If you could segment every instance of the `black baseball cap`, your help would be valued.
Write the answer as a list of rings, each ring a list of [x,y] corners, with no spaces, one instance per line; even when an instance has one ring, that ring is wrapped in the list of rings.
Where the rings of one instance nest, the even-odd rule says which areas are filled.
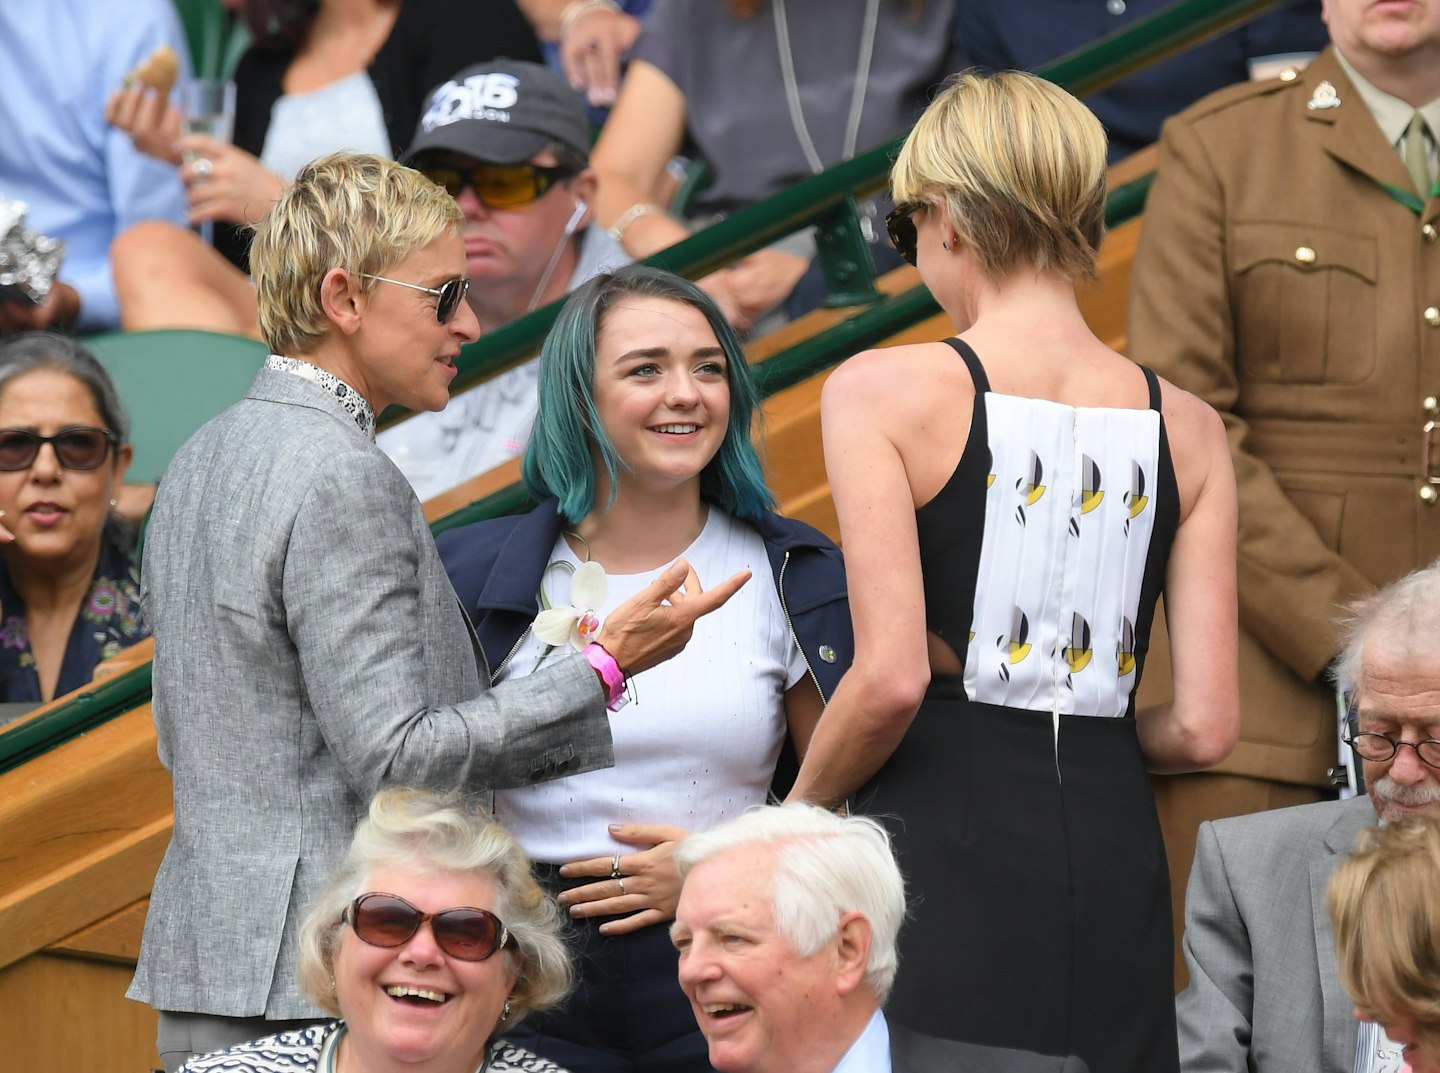
[[[590,127],[579,96],[556,72],[534,63],[501,59],[468,67],[432,92],[412,142],[401,159],[411,164],[421,154],[431,151],[454,151],[488,163],[513,164],[527,161],[552,143],[565,144],[583,159],[588,158]]]

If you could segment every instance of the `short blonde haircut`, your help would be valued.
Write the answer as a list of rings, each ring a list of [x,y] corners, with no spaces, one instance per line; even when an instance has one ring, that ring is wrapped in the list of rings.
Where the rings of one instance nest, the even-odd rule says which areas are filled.
[[[250,269],[255,281],[260,331],[273,352],[291,355],[307,354],[325,336],[330,324],[321,304],[321,283],[332,268],[343,268],[355,276],[357,285],[367,293],[376,283],[358,277],[362,274],[377,275],[448,232],[458,233],[463,218],[456,201],[422,174],[379,156],[342,152],[320,157],[303,167],[266,217],[256,227],[250,253]]]
[[[961,239],[971,248],[988,278],[996,281],[1023,269],[1058,273],[1072,280],[1093,275],[1103,234],[1107,178],[1106,138],[1100,122],[1080,101],[1053,84],[1030,74],[1011,71],[984,76],[969,72],[953,77],[921,116],[905,142],[890,175],[896,204],[919,203],[933,209],[944,204]]]
[[[392,789],[380,791],[372,801],[367,818],[359,824],[346,855],[300,925],[297,978],[301,991],[331,1016],[344,1016],[337,1004],[333,982],[335,958],[346,924],[341,915],[357,896],[367,892],[370,874],[379,866],[413,867],[419,877],[442,873],[485,875],[496,885],[497,903],[492,909],[508,929],[512,941],[501,953],[519,973],[511,996],[511,1015],[494,1029],[496,1033],[519,1022],[528,1012],[556,1005],[569,991],[573,978],[570,955],[560,935],[563,918],[557,904],[534,880],[529,859],[513,836],[493,820],[483,806],[474,799],[422,790]]]
[[[1399,1018],[1413,1023],[1415,1044],[1433,1061],[1440,1060],[1440,814],[1416,815],[1386,826],[1369,829],[1361,835],[1356,851],[1341,863],[1330,882],[1326,897],[1334,925],[1339,973],[1344,986],[1363,1017],[1383,1023]]]

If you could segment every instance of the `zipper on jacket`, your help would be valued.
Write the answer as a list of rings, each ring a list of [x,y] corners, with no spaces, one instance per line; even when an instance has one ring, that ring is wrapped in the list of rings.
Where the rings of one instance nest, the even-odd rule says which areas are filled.
[[[495,685],[501,673],[518,651],[531,631],[532,626],[527,626],[500,664],[495,668],[490,678],[491,688]]]
[[[782,561],[782,565],[777,584],[777,589],[786,623],[793,641],[801,653],[810,678],[822,699],[822,704],[828,704],[828,698],[811,664],[810,658],[799,638],[789,611],[785,593],[784,584],[785,572],[788,567],[791,552],[787,550]]]

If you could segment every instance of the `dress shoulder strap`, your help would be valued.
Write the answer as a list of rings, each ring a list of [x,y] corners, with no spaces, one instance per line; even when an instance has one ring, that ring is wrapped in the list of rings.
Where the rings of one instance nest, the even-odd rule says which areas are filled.
[[[978,357],[972,348],[965,342],[957,338],[950,337],[942,340],[954,349],[965,362],[970,373],[977,395],[990,392],[990,386],[984,369]]]
[[[1149,408],[1157,412],[1161,412],[1161,393],[1157,375],[1147,366],[1141,365],[1139,366],[1146,379],[1149,395]]]

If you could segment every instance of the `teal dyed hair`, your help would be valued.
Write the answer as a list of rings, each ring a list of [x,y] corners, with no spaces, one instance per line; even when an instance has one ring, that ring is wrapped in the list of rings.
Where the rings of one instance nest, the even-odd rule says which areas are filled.
[[[536,498],[558,497],[560,514],[574,524],[596,508],[596,482],[592,446],[597,449],[611,488],[605,510],[613,503],[621,471],[627,466],[603,430],[594,398],[595,364],[598,337],[608,311],[622,298],[637,296],[674,300],[699,310],[711,326],[726,357],[730,403],[728,428],[720,449],[700,475],[702,498],[740,519],[755,519],[774,505],[773,497],[766,485],[751,435],[760,396],[739,339],[710,297],[692,282],[664,270],[635,264],[611,273],[598,274],[570,295],[542,347],[539,361],[538,412],[521,468],[526,487]]]

